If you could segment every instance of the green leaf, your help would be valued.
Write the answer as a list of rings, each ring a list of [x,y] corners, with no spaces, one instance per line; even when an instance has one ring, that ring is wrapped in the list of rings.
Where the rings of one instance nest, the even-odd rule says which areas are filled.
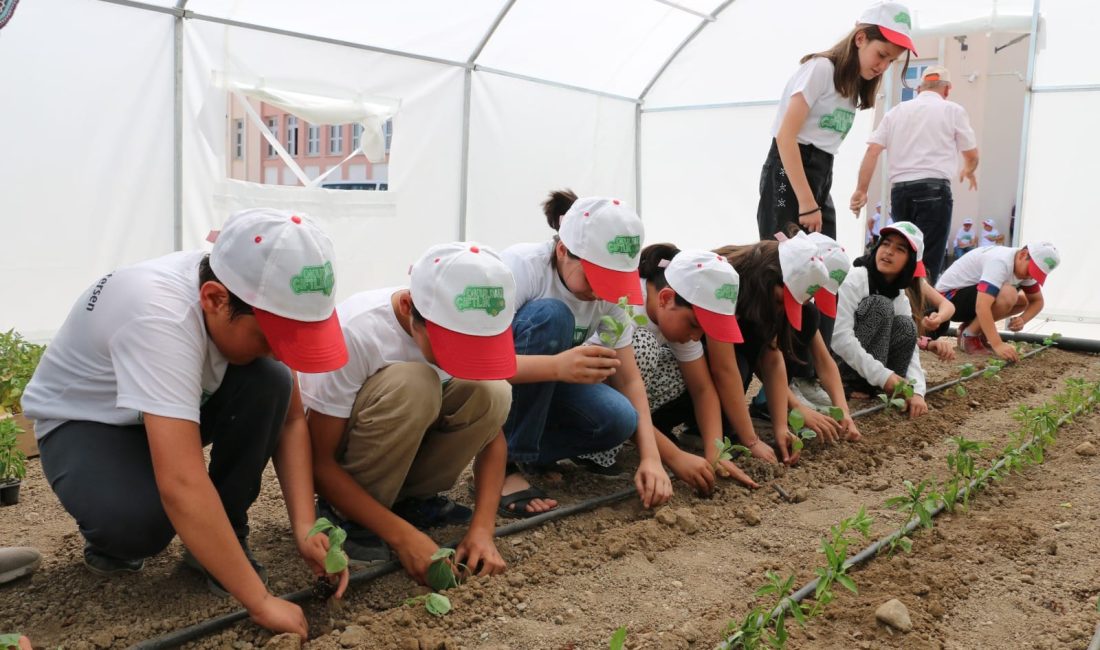
[[[442,591],[457,586],[457,581],[451,566],[449,562],[445,559],[441,559],[432,562],[427,571],[427,581],[429,586],[436,591]]]
[[[443,616],[451,611],[452,607],[450,602],[447,597],[437,593],[432,593],[427,595],[425,602],[425,607],[428,612],[435,616]]]
[[[647,325],[649,321],[648,317],[643,315],[634,315],[633,318],[634,323],[638,326],[643,327]]]
[[[836,581],[852,592],[858,595],[858,590],[854,581],[848,576],[844,574],[838,574],[836,577]]]
[[[912,544],[911,540],[903,536],[896,539],[897,546],[900,546],[905,553],[910,553],[912,548]]]
[[[803,429],[800,433],[800,437],[804,440],[809,440],[817,438],[817,433],[811,429]]]
[[[844,419],[844,412],[842,408],[834,406],[828,408],[829,415],[836,421],[839,422]]]
[[[19,646],[20,633],[14,633],[12,634],[4,634],[0,635],[0,649],[5,650],[9,648],[18,648]]]
[[[806,621],[804,611],[801,604],[788,598],[786,599],[789,604],[790,610],[793,615],[800,626],[804,626]]]
[[[735,444],[730,446],[730,450],[737,452],[741,455],[750,455],[751,453],[749,448],[739,444]]]
[[[324,517],[320,517],[315,522],[313,526],[307,534],[307,538],[316,534],[334,529],[336,526],[331,521]]]
[[[454,556],[456,552],[454,549],[447,547],[441,547],[430,557],[430,561],[435,562],[444,559],[449,558]]]
[[[805,424],[804,416],[796,410],[790,410],[788,417],[788,424],[794,432],[800,431],[804,428]]]
[[[330,574],[339,573],[348,567],[348,558],[342,547],[346,540],[347,534],[343,528],[338,527],[334,527],[334,529],[328,532],[329,542],[329,548],[324,561],[326,572]]]
[[[794,436],[792,443],[792,447],[795,452],[801,451],[804,447],[804,443],[798,436]]]
[[[961,397],[967,395],[967,391],[965,387],[961,384],[957,384],[955,387],[955,391],[957,395]]]
[[[627,636],[627,630],[625,626],[622,626],[615,630],[609,641],[609,650],[622,650]]]
[[[905,400],[900,398],[894,398],[890,400],[890,405],[900,410],[905,409]]]

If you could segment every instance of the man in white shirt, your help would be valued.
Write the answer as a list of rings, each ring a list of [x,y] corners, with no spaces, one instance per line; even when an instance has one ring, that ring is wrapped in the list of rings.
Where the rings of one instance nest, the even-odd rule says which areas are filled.
[[[868,147],[860,169],[857,187],[851,198],[850,208],[856,213],[866,204],[866,194],[881,152],[888,149],[892,212],[895,220],[912,222],[924,233],[926,246],[923,260],[930,281],[935,282],[943,265],[953,206],[951,181],[958,172],[960,181],[967,180],[972,191],[976,188],[975,170],[979,161],[975,136],[964,108],[947,100],[951,87],[949,71],[941,66],[931,66],[924,72],[917,97],[890,110],[868,140]],[[965,161],[964,169],[958,171],[958,155],[960,151]]]

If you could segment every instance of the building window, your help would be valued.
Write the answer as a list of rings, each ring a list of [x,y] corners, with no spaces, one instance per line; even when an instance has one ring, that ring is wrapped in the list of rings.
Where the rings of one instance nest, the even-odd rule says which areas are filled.
[[[901,102],[909,101],[916,97],[921,81],[922,76],[927,68],[936,64],[936,60],[926,60],[924,61],[911,61],[905,75],[905,82],[902,87],[901,92]]]
[[[299,134],[298,117],[291,115],[287,117],[286,140],[286,149],[290,156],[298,156],[298,139]]]
[[[386,121],[384,126],[385,144],[385,149],[386,153],[389,153],[391,144],[393,129],[392,119]]]
[[[244,156],[244,119],[234,119],[234,159],[241,160]]]
[[[343,151],[343,125],[333,125],[329,127],[329,154],[341,154]]]
[[[266,120],[266,124],[269,130],[277,140],[279,137],[279,117],[270,117]],[[273,145],[269,142],[267,146],[267,157],[272,158],[276,157],[277,153]]]
[[[352,134],[351,147],[353,151],[358,149],[360,147],[363,130],[363,126],[360,122],[352,125]]]
[[[313,124],[309,124],[307,127],[307,155],[318,155],[320,152],[320,133],[321,129],[319,125]]]

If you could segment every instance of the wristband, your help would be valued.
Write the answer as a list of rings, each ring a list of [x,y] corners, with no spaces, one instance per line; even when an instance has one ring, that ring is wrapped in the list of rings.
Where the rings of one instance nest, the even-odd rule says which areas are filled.
[[[923,350],[927,350],[931,339],[927,336],[919,336],[917,342],[918,349]]]
[[[799,213],[798,216],[799,217],[807,216],[813,214],[813,213],[821,211],[821,207],[820,206],[807,211]]]

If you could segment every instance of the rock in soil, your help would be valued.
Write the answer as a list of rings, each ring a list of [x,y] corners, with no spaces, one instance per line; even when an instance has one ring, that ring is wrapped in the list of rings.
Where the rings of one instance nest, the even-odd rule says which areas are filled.
[[[1097,448],[1090,442],[1087,441],[1082,443],[1075,448],[1075,452],[1079,455],[1084,456],[1097,456]]]
[[[689,509],[682,509],[676,512],[676,525],[680,530],[689,535],[696,533],[699,529],[699,525],[695,515]]]
[[[676,524],[677,520],[677,514],[672,508],[665,506],[656,511],[655,517],[657,521],[665,525],[672,526]]]
[[[340,636],[340,644],[345,648],[359,648],[368,646],[369,636],[365,627],[358,625],[351,625],[344,630]]]
[[[284,633],[272,637],[264,647],[267,650],[300,650],[302,642],[301,637],[296,634],[290,633]]]
[[[608,551],[611,558],[619,558],[625,555],[627,550],[627,543],[623,540],[612,540],[608,546]]]
[[[747,525],[754,526],[761,524],[761,515],[760,510],[758,507],[751,505],[747,505],[741,512],[741,516]]]
[[[906,606],[900,601],[896,599],[892,599],[879,606],[875,613],[875,616],[877,620],[897,630],[904,632],[909,632],[912,628],[912,623]]]
[[[801,503],[807,500],[808,496],[808,490],[805,488],[800,488],[791,493],[791,501],[794,503]]]

